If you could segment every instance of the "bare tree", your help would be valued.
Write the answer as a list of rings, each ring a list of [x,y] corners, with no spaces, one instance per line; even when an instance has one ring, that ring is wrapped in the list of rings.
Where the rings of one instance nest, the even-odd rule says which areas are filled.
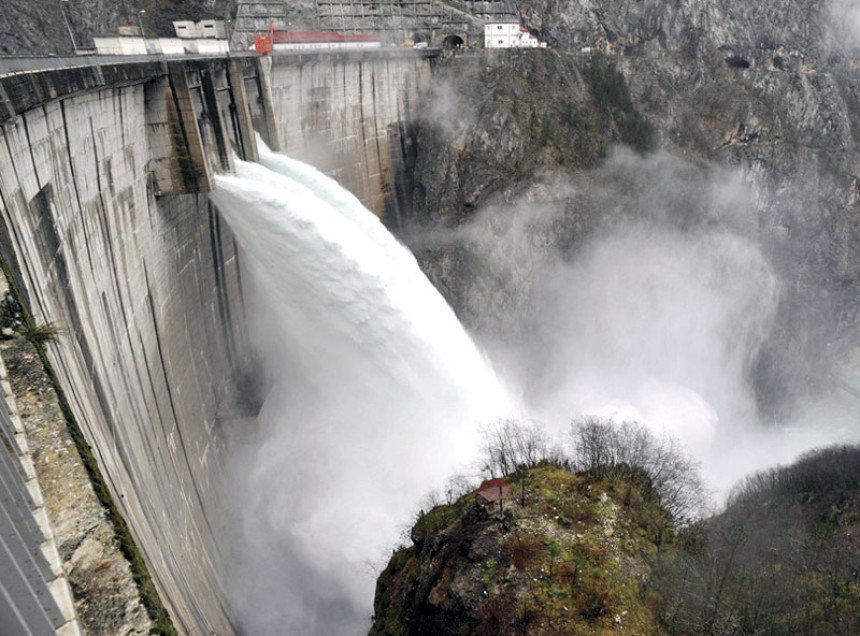
[[[860,549],[854,528],[860,488],[860,447],[838,446],[809,452],[792,465],[773,468],[750,475],[738,484],[723,513],[681,531],[681,542],[662,548],[653,579],[664,601],[660,616],[672,635],[682,636],[714,636],[827,634],[837,636],[860,635]]]
[[[450,505],[454,503],[463,496],[475,490],[478,486],[477,480],[473,477],[462,473],[457,473],[448,478],[445,485],[445,503]]]
[[[670,436],[657,437],[641,424],[634,422],[624,422],[620,424],[596,417],[587,417],[572,421],[571,434],[573,451],[572,464],[574,470],[602,473],[633,477],[639,471],[647,477],[660,498],[662,504],[677,525],[684,525],[701,516],[705,510],[706,498],[705,489],[699,473],[699,464],[685,455],[678,442]]]
[[[514,473],[519,466],[534,467],[544,460],[551,458],[552,454],[546,433],[537,422],[524,423],[513,419],[503,419],[483,428],[482,433],[484,439],[481,458],[481,469],[492,477],[503,477]]]

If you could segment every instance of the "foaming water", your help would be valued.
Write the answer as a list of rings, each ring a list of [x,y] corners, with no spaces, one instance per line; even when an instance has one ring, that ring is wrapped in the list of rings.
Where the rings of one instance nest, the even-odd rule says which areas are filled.
[[[218,176],[213,199],[242,247],[243,261],[252,275],[258,307],[256,337],[271,367],[273,386],[260,414],[261,438],[238,454],[232,472],[234,542],[230,583],[242,629],[249,634],[366,634],[376,576],[371,566],[392,546],[421,496],[471,459],[476,450],[478,426],[502,412],[506,399],[485,361],[449,307],[421,272],[413,256],[388,233],[376,217],[332,180],[299,163],[263,150],[262,159],[270,167],[237,161],[236,175]]]

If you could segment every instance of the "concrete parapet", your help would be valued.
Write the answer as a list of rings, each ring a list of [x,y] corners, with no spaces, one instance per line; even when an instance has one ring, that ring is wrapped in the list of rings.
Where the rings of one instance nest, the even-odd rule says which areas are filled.
[[[103,88],[140,84],[152,78],[164,74],[164,63],[156,59],[129,63],[118,61],[107,64],[93,64],[68,68],[59,68],[29,72],[21,72],[0,77],[0,87],[3,93],[0,101],[5,106],[0,109],[0,121],[8,121],[18,115],[50,102],[69,96]]]

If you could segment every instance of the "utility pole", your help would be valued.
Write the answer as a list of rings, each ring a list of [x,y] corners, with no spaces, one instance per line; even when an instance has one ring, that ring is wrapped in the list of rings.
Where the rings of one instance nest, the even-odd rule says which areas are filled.
[[[73,48],[76,55],[77,53],[77,48],[73,33],[70,24],[69,20],[63,8],[65,6],[68,4],[69,0],[60,0],[61,13],[68,31]]]

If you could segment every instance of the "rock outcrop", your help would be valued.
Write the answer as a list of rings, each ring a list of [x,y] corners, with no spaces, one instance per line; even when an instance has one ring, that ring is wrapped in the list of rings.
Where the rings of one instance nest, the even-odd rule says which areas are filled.
[[[420,515],[412,531],[412,546],[396,550],[378,580],[371,636],[559,635],[630,634],[697,636],[708,634],[794,633],[853,634],[860,628],[860,543],[857,539],[860,511],[857,464],[860,454],[858,447],[834,447],[809,453],[794,464],[752,475],[736,489],[724,512],[675,531],[649,486],[628,469],[599,479],[594,473],[571,474],[548,464],[528,472],[524,506],[519,485],[514,487],[502,513],[483,507],[474,493]]]
[[[529,471],[523,504],[521,486],[515,486],[500,515],[495,503],[488,511],[471,492],[452,505],[436,507],[420,516],[412,531],[413,546],[396,551],[378,580],[372,636],[557,634],[561,635],[626,633],[663,634],[648,598],[650,566],[658,544],[672,537],[670,521],[648,487],[613,478],[599,479],[546,465]]]

